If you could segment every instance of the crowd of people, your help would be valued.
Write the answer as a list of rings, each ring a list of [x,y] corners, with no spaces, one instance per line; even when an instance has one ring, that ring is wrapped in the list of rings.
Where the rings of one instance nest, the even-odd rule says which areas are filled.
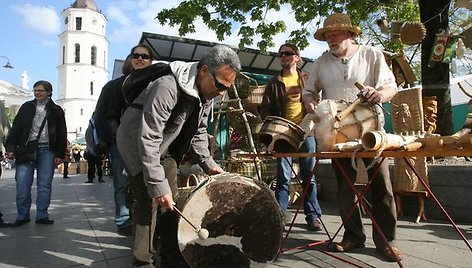
[[[103,88],[86,133],[87,147],[83,157],[89,162],[88,182],[93,182],[96,173],[102,182],[101,161],[109,156],[113,180],[117,232],[123,235],[134,235],[133,254],[135,267],[154,267],[157,236],[161,239],[160,257],[162,267],[187,267],[177,244],[177,221],[179,216],[174,207],[177,194],[177,171],[184,156],[199,165],[206,174],[213,175],[225,172],[210,155],[207,136],[207,121],[214,99],[230,88],[241,70],[240,59],[233,49],[223,45],[217,45],[206,52],[199,61],[190,63],[178,61],[168,63],[169,71],[157,77],[151,76],[145,70],[152,65],[154,55],[148,46],[141,44],[132,48],[123,67],[123,76],[108,82]],[[379,49],[357,44],[354,39],[362,31],[344,14],[332,14],[314,36],[318,40],[327,42],[330,49],[317,59],[309,73],[297,68],[302,59],[299,48],[289,43],[282,44],[278,51],[282,71],[268,82],[258,111],[261,117],[279,116],[298,125],[307,113],[314,113],[321,99],[354,101],[359,93],[354,82],[362,82],[365,86],[364,97],[373,104],[388,102],[396,93],[395,78]],[[0,213],[0,227],[20,226],[30,221],[31,193],[34,170],[36,170],[37,192],[35,220],[37,224],[54,224],[47,211],[51,200],[51,185],[55,167],[64,162],[63,178],[68,178],[67,165],[71,158],[63,110],[51,100],[52,86],[47,80],[34,83],[34,99],[23,104],[14,120],[6,141],[4,131],[0,136],[6,147],[5,157],[18,158],[22,148],[33,143],[34,158],[16,164],[17,216],[13,224],[3,221]],[[317,197],[316,178],[313,172],[315,157],[294,158],[285,157],[277,160],[275,196],[288,223],[292,217],[287,211],[289,204],[289,185],[294,175],[291,167],[295,161],[299,162],[302,185],[308,190],[303,203],[307,230],[322,231],[322,211]],[[383,162],[372,183],[373,213],[385,237],[374,229],[373,237],[376,248],[392,261],[401,261],[402,254],[395,244],[397,217],[387,163]],[[332,164],[338,185],[338,203],[345,230],[342,241],[334,244],[333,251],[344,252],[363,247],[366,239],[359,208],[348,216],[357,199],[343,175],[342,169],[352,178],[356,178],[350,159],[339,159]],[[124,99],[122,88],[124,84],[147,80],[150,84],[145,88],[135,88],[139,93],[131,103]],[[308,135],[297,152],[316,152],[316,138]],[[8,121],[2,123],[2,130],[8,130]],[[81,158],[73,152],[72,156],[77,162]],[[368,166],[374,159],[364,159]],[[143,87],[137,83],[134,87]],[[131,209],[130,200],[134,202]]]

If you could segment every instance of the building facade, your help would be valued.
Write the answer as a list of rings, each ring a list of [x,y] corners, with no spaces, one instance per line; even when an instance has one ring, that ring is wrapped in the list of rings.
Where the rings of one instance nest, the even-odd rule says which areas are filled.
[[[60,61],[58,67],[58,97],[56,101],[64,110],[65,114],[68,132],[68,139],[72,141],[84,136],[90,118],[95,108],[96,103],[103,87],[108,80],[108,52],[109,42],[106,37],[106,31],[107,19],[97,7],[94,0],[76,0],[70,7],[63,10],[62,14],[64,25],[64,31],[59,35],[60,43]]]

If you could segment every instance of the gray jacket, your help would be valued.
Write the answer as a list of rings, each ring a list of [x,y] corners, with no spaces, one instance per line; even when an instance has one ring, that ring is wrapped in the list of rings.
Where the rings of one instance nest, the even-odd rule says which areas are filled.
[[[127,169],[131,176],[135,176],[142,172],[151,198],[171,193],[160,159],[168,153],[179,163],[185,154],[191,156],[206,172],[217,165],[210,155],[208,147],[207,121],[212,102],[200,98],[195,82],[197,71],[197,63],[189,63],[176,61],[171,63],[172,74],[161,77],[150,83],[146,89],[135,99],[134,103],[143,105],[143,110],[131,106],[125,112],[121,119],[121,123],[117,132],[117,145]]]

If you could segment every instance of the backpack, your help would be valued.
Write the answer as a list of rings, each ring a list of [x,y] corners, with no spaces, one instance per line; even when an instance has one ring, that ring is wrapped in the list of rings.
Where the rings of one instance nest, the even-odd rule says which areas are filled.
[[[135,70],[125,78],[122,87],[122,94],[125,102],[127,106],[131,106],[142,110],[142,105],[136,104],[133,103],[134,99],[149,85],[149,83],[165,75],[172,73],[171,69],[168,63],[159,62],[142,69]]]

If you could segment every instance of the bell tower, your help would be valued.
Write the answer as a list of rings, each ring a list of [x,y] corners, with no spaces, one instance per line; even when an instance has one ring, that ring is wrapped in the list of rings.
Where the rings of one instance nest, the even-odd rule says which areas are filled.
[[[93,112],[102,88],[108,80],[108,50],[109,42],[105,36],[106,32],[107,19],[97,7],[94,0],[76,0],[70,7],[63,10],[62,14],[64,25],[64,31],[59,35],[60,41],[60,61],[58,67],[58,95],[57,104],[61,106],[64,110],[68,132],[68,139],[73,140],[83,137],[90,118]]]

